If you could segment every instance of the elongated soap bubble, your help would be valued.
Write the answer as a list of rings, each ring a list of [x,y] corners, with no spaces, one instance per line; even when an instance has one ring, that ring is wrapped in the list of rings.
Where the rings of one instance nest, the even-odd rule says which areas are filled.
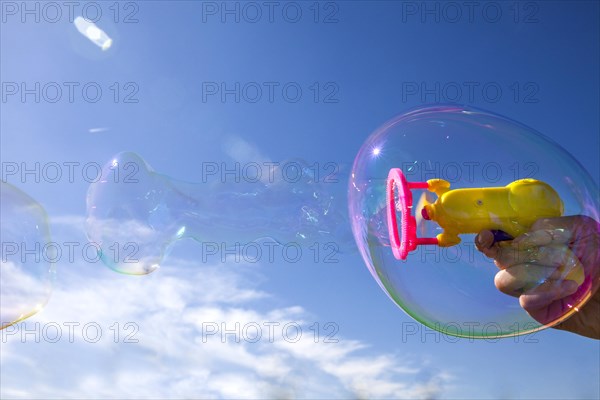
[[[51,294],[54,271],[53,257],[50,253],[51,239],[46,212],[42,206],[26,194],[12,185],[0,180],[0,222],[1,253],[0,276],[0,329],[4,328],[26,318],[40,311],[47,302]]]
[[[103,167],[101,178],[90,185],[87,195],[87,214],[86,227],[89,240],[98,246],[100,257],[107,266],[119,272],[130,274],[148,274],[159,267],[178,239],[191,238],[203,243],[243,244],[261,239],[304,246],[328,243],[339,251],[352,246],[352,239],[342,201],[332,194],[333,186],[314,176],[303,162],[288,162],[264,171],[255,170],[250,178],[236,182],[216,179],[198,183],[189,183],[175,180],[156,172],[136,153],[125,152],[117,155]]]
[[[579,311],[598,288],[600,261],[598,245],[598,196],[597,185],[576,159],[558,145],[534,130],[510,119],[480,110],[457,106],[423,107],[398,116],[385,123],[368,137],[355,159],[349,184],[349,210],[354,237],[363,258],[372,275],[387,295],[409,315],[431,328],[454,336],[473,337],[503,337],[531,332],[557,324]],[[494,238],[504,246],[510,245],[512,239],[528,232],[536,221],[566,216],[587,216],[593,219],[577,242],[573,243],[569,232],[558,230],[540,230],[535,237],[542,242],[554,241],[552,245],[528,247],[519,254],[525,267],[506,271],[521,271],[519,276],[503,275],[514,283],[529,282],[506,295],[496,288],[494,281],[499,268],[478,250],[474,243],[475,235],[482,230],[492,232]],[[520,305],[521,295],[563,286],[569,288],[569,294],[559,298],[551,307],[526,312]],[[560,268],[541,261],[543,256],[561,264]]]

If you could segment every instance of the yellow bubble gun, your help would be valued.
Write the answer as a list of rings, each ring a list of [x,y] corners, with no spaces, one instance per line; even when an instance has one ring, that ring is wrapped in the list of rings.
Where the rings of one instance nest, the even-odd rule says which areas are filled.
[[[391,247],[395,258],[403,260],[419,245],[437,245],[443,247],[448,247],[461,243],[460,234],[476,234],[484,230],[493,230],[497,241],[508,240],[527,232],[533,223],[540,218],[557,217],[563,215],[563,203],[556,191],[549,184],[533,179],[523,179],[515,181],[503,187],[450,189],[450,183],[441,179],[432,179],[425,182],[408,182],[399,168],[390,169],[387,182],[387,220]],[[438,198],[434,203],[425,205],[414,212],[420,212],[423,219],[436,222],[444,230],[434,238],[417,238],[416,233],[416,218],[409,212],[413,209],[412,189],[425,189],[436,194]],[[401,236],[398,231],[397,210],[401,215]],[[398,194],[396,199],[395,188]]]

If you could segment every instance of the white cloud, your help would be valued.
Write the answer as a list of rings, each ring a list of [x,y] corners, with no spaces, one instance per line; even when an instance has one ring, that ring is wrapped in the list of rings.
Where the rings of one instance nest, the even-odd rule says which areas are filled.
[[[284,302],[259,289],[256,268],[209,266],[171,258],[169,265],[150,275],[139,277],[118,274],[99,264],[58,265],[59,282],[46,309],[26,322],[3,331],[0,355],[0,397],[6,398],[430,398],[438,396],[451,378],[444,372],[432,371],[428,365],[414,360],[405,360],[393,355],[375,353],[367,343],[349,338],[341,333],[335,335],[336,342],[326,343],[324,334],[316,339],[309,327],[315,320],[314,315],[299,305],[275,306]],[[73,339],[69,338],[68,323],[80,323],[73,327]],[[90,343],[100,327],[102,334],[96,343]],[[54,343],[57,326],[62,330],[62,337]],[[64,218],[66,226],[71,221],[80,225],[80,220]],[[256,340],[257,326],[262,330],[260,340]],[[302,335],[296,338],[296,327],[300,327]]]
[[[257,147],[238,135],[229,135],[224,139],[223,148],[225,153],[235,161],[241,163],[257,163],[261,165],[265,162],[270,162],[269,158],[263,154]]]

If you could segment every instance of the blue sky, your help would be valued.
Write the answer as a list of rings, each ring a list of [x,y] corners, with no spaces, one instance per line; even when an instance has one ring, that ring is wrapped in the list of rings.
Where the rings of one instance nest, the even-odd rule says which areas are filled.
[[[113,40],[113,46],[104,52],[77,31],[64,5],[60,19],[43,3],[27,2],[40,10],[39,22],[21,8],[23,3],[3,2],[0,36],[2,96],[0,120],[3,177],[6,163],[105,163],[120,151],[136,151],[157,171],[179,179],[199,182],[206,163],[241,163],[303,159],[327,175],[327,162],[339,166],[340,180],[327,186],[336,196],[335,207],[346,213],[346,177],[358,150],[369,134],[390,117],[426,103],[450,100],[500,113],[538,130],[568,150],[599,183],[599,6],[597,2],[481,2],[472,12],[462,4],[455,11],[442,2],[428,2],[429,14],[420,2],[278,2],[271,17],[264,3],[169,1],[142,2],[97,2],[102,14],[96,22]],[[600,343],[565,332],[548,330],[530,336],[496,341],[474,341],[445,337],[419,326],[384,295],[356,253],[336,254],[337,263],[329,263],[306,252],[297,264],[280,257],[253,263],[209,259],[204,264],[199,243],[178,242],[164,267],[145,277],[121,275],[83,257],[58,262],[55,291],[45,310],[2,336],[0,360],[2,398],[278,397],[339,398],[599,398]],[[29,194],[46,208],[55,241],[84,241],[85,197],[89,183],[77,173],[73,182],[7,176],[6,180]],[[269,321],[303,327],[303,337],[294,343],[276,329],[273,340],[220,341],[222,333],[206,336],[210,324],[246,325]],[[30,87],[56,82],[64,89],[63,97],[53,104],[40,90],[40,100],[6,94],[7,85],[24,83]],[[78,328],[72,343],[65,336],[68,322],[99,324],[103,334],[97,343],[89,343]],[[103,95],[93,104],[77,89],[69,102],[65,82],[99,85]],[[65,332],[55,344],[23,333],[57,322]],[[233,89],[239,82],[240,100],[207,91],[223,84]],[[460,96],[449,99],[443,93],[454,84],[464,89]],[[74,16],[96,9],[77,2]],[[488,85],[502,90],[496,97],[478,89]],[[268,204],[261,210],[269,218],[285,218],[280,212],[270,214]],[[252,102],[255,85],[264,89],[259,100]],[[406,91],[415,87],[435,88],[432,93]],[[292,89],[300,87],[303,95],[294,103]],[[317,323],[321,331],[316,344],[313,335]],[[467,88],[470,83],[477,87],[470,98]],[[264,88],[274,86],[272,101]],[[337,342],[324,341],[330,331]],[[134,331],[131,344],[123,338]],[[492,143],[481,152],[494,152]],[[223,12],[238,9],[239,16]]]

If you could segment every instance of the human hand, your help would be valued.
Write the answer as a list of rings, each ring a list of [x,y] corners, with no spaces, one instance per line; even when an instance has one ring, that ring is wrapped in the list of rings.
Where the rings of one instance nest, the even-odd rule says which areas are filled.
[[[596,290],[600,282],[600,224],[592,218],[585,216],[569,216],[556,218],[540,219],[533,224],[530,231],[510,241],[495,243],[492,231],[483,231],[478,234],[475,240],[477,248],[488,257],[493,258],[500,271],[495,276],[494,283],[501,292],[518,298],[522,308],[541,324],[551,324],[569,313],[569,318],[552,327],[600,340],[600,290]],[[582,308],[578,307],[587,300]]]

